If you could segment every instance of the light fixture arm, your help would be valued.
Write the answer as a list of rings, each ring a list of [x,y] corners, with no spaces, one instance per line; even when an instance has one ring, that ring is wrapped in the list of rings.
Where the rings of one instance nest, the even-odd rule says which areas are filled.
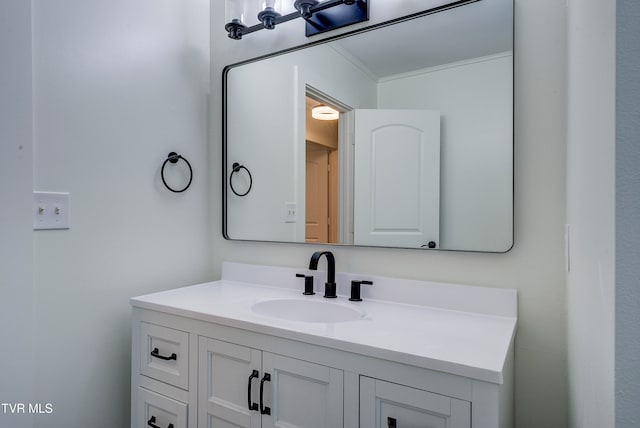
[[[261,23],[265,29],[271,30],[275,28],[276,21],[281,15],[272,8],[267,8],[258,14],[258,18]]]
[[[313,13],[311,9],[318,4],[318,0],[295,0],[294,5],[295,9],[298,10],[303,19],[308,19],[312,17]]]
[[[261,23],[248,27],[239,22],[231,21],[225,25],[225,29],[228,33],[228,37],[235,40],[240,40],[245,35],[264,29],[272,29],[282,23],[301,17],[307,21],[306,32],[307,37],[356,23],[369,20],[369,0],[329,0],[322,2],[315,0],[296,0],[294,4],[296,11],[282,16],[273,10],[267,9],[260,12],[258,18]]]

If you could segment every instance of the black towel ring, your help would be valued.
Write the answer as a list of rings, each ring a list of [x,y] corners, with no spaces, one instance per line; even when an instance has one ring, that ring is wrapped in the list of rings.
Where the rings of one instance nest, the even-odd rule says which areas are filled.
[[[239,163],[235,162],[232,166],[232,171],[229,180],[229,182],[232,192],[238,196],[242,197],[247,195],[250,191],[252,187],[252,176],[250,172],[244,165],[240,165]],[[238,193],[233,186],[232,177],[233,179],[233,174],[240,171],[242,169],[244,169],[247,173],[249,177],[249,187],[245,193]]]
[[[179,193],[183,192],[189,188],[192,182],[193,176],[193,171],[191,166],[189,162],[183,157],[175,152],[170,152],[167,157],[167,158],[163,163],[161,169],[161,176],[163,184],[171,191],[175,193]],[[180,190],[176,190],[169,186],[166,181],[164,175],[164,169],[168,161],[173,164],[177,163],[181,158],[187,165],[189,169],[190,176],[189,181],[185,187]]]

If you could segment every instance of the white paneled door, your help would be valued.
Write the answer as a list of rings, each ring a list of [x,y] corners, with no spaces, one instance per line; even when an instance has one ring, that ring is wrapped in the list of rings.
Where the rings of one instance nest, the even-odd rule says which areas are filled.
[[[344,375],[342,370],[266,352],[210,338],[199,337],[199,388],[198,427],[206,428],[342,428],[344,417],[343,401]]]
[[[355,110],[354,203],[354,244],[361,245],[391,246],[414,248],[439,248],[440,168],[440,112],[430,110],[376,110]]]
[[[409,387],[362,376],[360,380],[360,426],[369,428],[471,428],[471,406],[470,402]]]

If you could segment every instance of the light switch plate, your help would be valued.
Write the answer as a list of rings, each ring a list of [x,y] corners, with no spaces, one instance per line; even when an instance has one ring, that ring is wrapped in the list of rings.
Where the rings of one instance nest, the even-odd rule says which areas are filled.
[[[294,202],[285,202],[285,223],[295,223],[297,220],[297,210],[296,205],[298,205]]]
[[[33,230],[60,229],[70,229],[69,212],[69,193],[55,192],[37,192],[33,191]]]

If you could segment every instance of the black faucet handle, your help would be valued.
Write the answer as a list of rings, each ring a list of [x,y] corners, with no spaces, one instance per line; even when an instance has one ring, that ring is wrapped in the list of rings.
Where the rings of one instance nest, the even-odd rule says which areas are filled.
[[[369,285],[373,285],[373,281],[363,280],[352,280],[351,285],[351,297],[348,299],[351,301],[362,301],[361,294],[361,286],[362,284]]]
[[[361,285],[365,284],[366,285],[373,285],[373,282],[368,280],[352,280],[351,285],[351,296],[349,300],[352,301],[362,301],[361,294]]]
[[[303,278],[305,279],[305,288],[303,294],[304,295],[313,295],[315,294],[314,289],[314,276],[311,275],[297,274],[296,273],[296,277]]]

